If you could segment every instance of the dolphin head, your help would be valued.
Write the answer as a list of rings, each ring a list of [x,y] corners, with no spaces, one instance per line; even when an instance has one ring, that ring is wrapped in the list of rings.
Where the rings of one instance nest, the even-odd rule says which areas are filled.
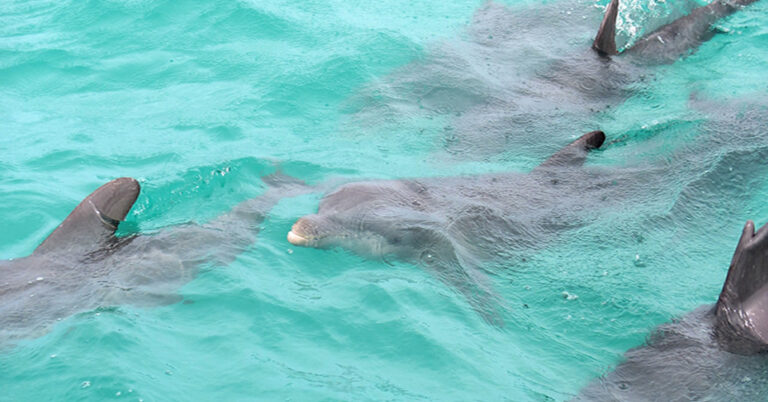
[[[432,239],[435,235],[432,220],[413,204],[419,196],[412,193],[412,189],[400,181],[355,183],[346,185],[323,199],[317,213],[305,216],[296,221],[287,236],[289,242],[297,246],[321,248],[341,247],[366,256],[381,256],[387,254],[396,254],[402,257],[409,257],[418,246],[433,243]]]
[[[356,183],[343,186],[323,199],[316,214],[305,216],[296,221],[287,237],[289,242],[298,246],[321,248],[344,247],[363,252],[382,240],[370,226],[371,221],[370,214],[376,210],[376,204],[383,194],[382,187],[369,183]],[[363,254],[373,254],[371,251]]]
[[[422,243],[417,239],[419,231],[416,223],[403,219],[375,219],[363,213],[358,214],[350,213],[329,215],[317,214],[305,216],[296,221],[287,237],[289,242],[297,246],[320,248],[342,247],[365,256],[380,256],[388,254],[402,254],[403,249]]]
[[[296,221],[289,232],[287,238],[290,243],[297,246],[323,248],[327,248],[332,247],[342,239],[353,235],[342,225],[333,222],[333,220],[321,215],[314,214],[305,216]]]

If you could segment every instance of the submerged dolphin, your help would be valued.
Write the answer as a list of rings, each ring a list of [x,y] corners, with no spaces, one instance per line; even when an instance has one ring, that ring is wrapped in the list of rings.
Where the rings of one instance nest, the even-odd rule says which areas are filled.
[[[644,36],[623,52],[629,54],[636,55],[643,59],[651,61],[673,61],[713,37],[715,32],[712,28],[713,24],[722,18],[757,0],[714,0],[708,5],[696,8],[687,15],[657,29],[649,34]],[[616,46],[615,35],[615,28],[619,5],[619,0],[611,0],[606,10],[604,18],[592,46],[594,50],[603,55],[615,55],[619,53]]]
[[[390,256],[422,266],[465,296],[474,309],[490,322],[501,324],[493,302],[495,296],[481,272],[480,263],[491,258],[508,256],[518,250],[540,246],[564,228],[578,225],[583,216],[582,212],[591,210],[598,201],[585,196],[586,185],[583,179],[590,174],[579,168],[585,160],[587,151],[600,147],[606,138],[602,131],[594,131],[584,135],[552,156],[529,174],[501,173],[467,177],[445,177],[399,180],[368,181],[346,184],[324,197],[320,203],[317,214],[305,216],[296,221],[287,236],[289,242],[298,246],[325,248],[340,246],[366,256]]]
[[[650,338],[647,345],[628,351],[623,362],[613,371],[587,386],[576,399],[605,401],[646,400],[743,400],[756,401],[768,398],[768,335],[768,223],[755,233],[753,221],[747,221],[735,252],[719,299],[714,306],[704,306],[674,322],[660,326]]]
[[[353,122],[362,121],[360,132],[370,132],[370,128],[392,124],[384,129],[388,132],[400,129],[404,120],[420,125],[418,129],[435,140],[453,158],[477,159],[513,149],[530,150],[537,145],[528,139],[535,133],[549,133],[553,136],[593,127],[596,114],[622,103],[637,92],[656,73],[658,64],[676,60],[712,36],[712,16],[720,17],[753,0],[736,0],[729,5],[716,1],[638,40],[634,46],[617,57],[605,57],[616,52],[616,19],[619,5],[615,0],[608,6],[605,16],[580,2],[562,1],[512,8],[490,1],[477,10],[465,35],[435,45],[429,54],[397,70],[382,83],[373,85],[349,101],[354,110]],[[602,16],[602,28],[598,31],[597,26]]]
[[[244,247],[253,242],[267,211],[284,196],[295,195],[304,190],[304,186],[277,176],[268,179],[270,187],[262,196],[242,202],[227,213],[205,224],[189,224],[172,227],[150,235],[115,236],[115,231],[138,197],[140,190],[138,182],[131,178],[119,178],[104,184],[84,199],[56,229],[27,257],[0,262],[0,342],[39,335],[45,332],[53,322],[76,313],[118,304],[150,305],[174,303],[179,300],[176,290],[195,276],[200,265],[206,263],[226,263],[240,253]]]

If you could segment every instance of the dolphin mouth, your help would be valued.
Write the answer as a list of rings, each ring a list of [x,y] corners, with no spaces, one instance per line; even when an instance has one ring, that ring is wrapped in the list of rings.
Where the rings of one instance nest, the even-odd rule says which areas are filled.
[[[288,232],[287,238],[288,242],[296,246],[309,247],[312,243],[312,239],[308,238],[296,233],[292,230]]]
[[[292,244],[296,246],[309,247],[318,247],[318,241],[326,237],[323,229],[321,229],[322,223],[320,218],[314,215],[303,217],[296,221],[287,235],[287,240]]]

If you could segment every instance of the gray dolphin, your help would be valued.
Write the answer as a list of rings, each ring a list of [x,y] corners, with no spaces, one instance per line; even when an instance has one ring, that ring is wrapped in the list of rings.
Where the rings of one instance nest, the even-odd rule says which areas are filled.
[[[366,181],[347,184],[325,196],[320,203],[317,214],[305,216],[297,220],[286,237],[293,245],[319,248],[344,247],[364,256],[389,256],[420,265],[464,295],[475,310],[491,323],[502,324],[494,302],[496,298],[480,268],[481,261],[511,255],[515,250],[530,249],[543,244],[564,228],[579,224],[579,212],[591,209],[596,201],[584,196],[586,171],[578,168],[586,159],[587,151],[600,147],[606,138],[602,131],[594,131],[584,135],[553,155],[529,174],[501,173],[467,177],[445,177],[397,180]]]
[[[658,62],[673,61],[713,37],[716,32],[712,29],[712,25],[720,19],[733,13],[757,0],[714,0],[710,4],[696,8],[687,15],[667,24],[644,36],[623,52],[636,55],[645,60]],[[619,5],[619,0],[611,0],[608,6],[595,39],[591,48],[603,55],[615,55],[619,53],[616,46],[615,35],[615,28]]]
[[[733,256],[726,279],[717,303],[713,306],[703,306],[677,320],[659,327],[649,338],[647,345],[628,351],[623,362],[616,369],[590,384],[582,390],[576,400],[622,401],[679,400],[766,400],[768,396],[768,334],[768,223],[755,233],[754,222],[747,221]]]
[[[605,57],[616,53],[616,20],[619,4],[615,1],[609,4],[600,29],[595,37],[601,13],[585,7],[583,2],[555,2],[530,7],[512,8],[490,1],[477,10],[465,34],[433,46],[429,54],[395,71],[381,84],[372,85],[349,101],[354,121],[362,121],[363,128],[379,127],[396,122],[383,130],[398,130],[403,118],[420,125],[419,131],[433,137],[451,158],[476,159],[515,149],[531,150],[538,144],[529,140],[533,133],[551,133],[555,136],[577,129],[587,131],[594,126],[595,114],[622,103],[637,92],[657,71],[657,64],[675,61],[713,35],[711,13],[717,17],[741,8],[735,4],[747,4],[750,0],[740,0],[724,5],[718,1],[698,10],[638,40],[636,44],[618,57]],[[541,38],[558,38],[545,44]],[[435,121],[446,121],[436,126]]]
[[[195,277],[200,264],[225,264],[253,242],[267,211],[283,197],[299,194],[307,189],[304,185],[279,174],[265,178],[270,186],[263,195],[240,203],[227,213],[205,224],[192,223],[171,227],[154,234],[116,237],[115,232],[139,195],[140,187],[136,180],[124,177],[110,181],[97,189],[83,200],[57,228],[27,257],[0,262],[0,343],[41,335],[55,322],[76,313],[125,303],[143,306],[174,303],[180,299],[175,290]]]
[[[669,23],[643,36],[628,48],[621,52],[621,56],[630,60],[618,62],[607,56],[619,55],[616,43],[616,21],[618,16],[619,0],[611,0],[606,8],[605,13],[591,47],[593,55],[583,55],[556,66],[560,71],[551,73],[555,81],[561,84],[572,86],[569,82],[577,81],[576,89],[586,86],[590,90],[584,93],[604,100],[625,93],[625,86],[631,82],[645,77],[649,66],[674,62],[694,50],[703,43],[715,36],[716,32],[713,28],[713,23],[758,0],[714,0],[710,4],[696,8],[688,14]]]

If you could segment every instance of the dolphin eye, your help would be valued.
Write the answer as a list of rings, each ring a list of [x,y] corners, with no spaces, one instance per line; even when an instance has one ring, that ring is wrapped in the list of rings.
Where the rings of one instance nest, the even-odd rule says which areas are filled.
[[[421,262],[427,265],[431,265],[436,261],[436,257],[434,251],[430,249],[426,249],[428,250],[425,250],[421,253],[420,258]]]

